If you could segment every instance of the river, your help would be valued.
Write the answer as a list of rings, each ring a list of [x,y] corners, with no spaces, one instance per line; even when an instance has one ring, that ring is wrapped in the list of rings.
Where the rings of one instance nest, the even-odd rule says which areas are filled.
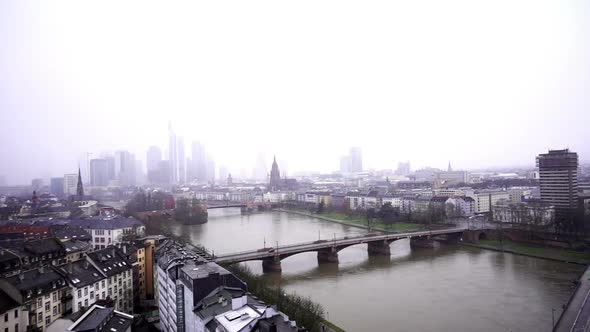
[[[339,254],[339,263],[318,265],[316,253],[302,253],[282,260],[282,272],[264,274],[269,283],[280,286],[286,291],[308,296],[323,305],[330,320],[349,331],[551,331],[552,308],[556,309],[555,320],[561,312],[561,305],[566,303],[573,290],[572,280],[576,279],[584,268],[580,266],[457,245],[442,245],[433,249],[411,249],[407,239],[392,243],[391,257],[368,257],[366,245],[359,245],[343,249]],[[170,228],[173,234],[190,239],[192,243],[201,244],[218,254],[248,250],[271,246],[298,243],[362,233],[367,232],[362,229],[304,216],[282,212],[267,212],[242,215],[238,209],[210,210],[208,223],[201,225],[174,225]],[[247,262],[253,272],[262,274],[261,262]]]

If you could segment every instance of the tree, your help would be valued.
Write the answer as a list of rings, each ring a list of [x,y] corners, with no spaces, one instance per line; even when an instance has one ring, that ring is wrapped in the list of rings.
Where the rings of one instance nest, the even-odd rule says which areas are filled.
[[[371,229],[371,225],[376,215],[375,209],[373,208],[368,208],[366,211],[367,225],[369,229]]]
[[[196,224],[203,223],[207,222],[207,212],[200,204],[199,200],[195,199],[178,199],[176,202],[176,206],[174,212],[174,219],[181,222],[188,224]]]
[[[319,214],[323,213],[325,210],[325,204],[323,198],[318,205],[317,208],[316,212]]]
[[[388,202],[384,204],[383,204],[377,214],[378,217],[386,224],[391,224],[397,220],[399,216],[399,210],[393,207],[391,203],[392,202]]]

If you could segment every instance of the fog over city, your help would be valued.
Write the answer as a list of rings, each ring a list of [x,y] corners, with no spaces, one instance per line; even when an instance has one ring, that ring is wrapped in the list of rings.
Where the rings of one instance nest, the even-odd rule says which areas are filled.
[[[413,169],[426,166],[445,168],[450,160],[454,169],[518,166],[533,167],[536,155],[551,149],[570,148],[578,153],[582,162],[590,159],[590,78],[590,1],[538,1],[477,2],[469,1],[363,2],[348,1],[162,2],[11,1],[0,4],[0,109],[0,173],[9,185],[30,183],[31,178],[73,174],[89,152],[95,157],[119,150],[128,150],[145,163],[147,147],[157,144],[166,156],[169,122],[178,136],[183,136],[189,158],[191,141],[201,141],[217,165],[237,173],[244,169],[250,172],[262,152],[269,167],[274,154],[284,170],[291,174],[302,171],[330,172],[339,169],[339,159],[352,146],[362,147],[364,169],[394,169],[399,161],[411,161]]]

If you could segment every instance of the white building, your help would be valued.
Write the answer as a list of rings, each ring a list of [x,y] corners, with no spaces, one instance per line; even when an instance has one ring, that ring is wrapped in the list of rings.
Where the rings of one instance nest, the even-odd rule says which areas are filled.
[[[28,311],[25,305],[20,304],[12,299],[11,297],[0,289],[0,303],[2,303],[0,314],[0,331],[11,332],[24,332],[29,324]]]
[[[78,174],[65,174],[64,177],[64,192],[66,196],[75,195],[77,194],[77,188]]]
[[[95,300],[98,292],[101,300],[105,295],[113,300],[114,309],[129,313],[133,312],[133,269],[132,265],[121,251],[121,250],[115,247],[109,247],[104,249],[98,250],[87,254],[87,261],[100,272],[105,279],[104,285],[101,279],[98,286],[94,283]]]
[[[498,201],[503,199],[510,200],[510,193],[506,191],[481,191],[473,193],[467,195],[475,200],[475,213],[477,214],[490,212],[492,206],[496,205]]]
[[[495,222],[519,224],[528,224],[538,226],[545,226],[551,224],[555,218],[555,207],[545,203],[538,201],[529,202],[513,203],[509,200],[500,200],[492,207],[493,215],[493,219]]]
[[[96,268],[85,258],[74,262],[70,262],[57,267],[58,272],[62,274],[66,279],[70,287],[68,291],[72,298],[71,307],[66,308],[67,311],[77,312],[84,308],[88,308],[100,299],[106,299],[106,276]]]
[[[111,245],[119,245],[124,241],[126,236],[133,237],[141,237],[145,235],[145,225],[139,221],[133,218],[126,218],[118,216],[116,217],[99,217],[86,219],[72,220],[69,225],[78,226],[82,228],[91,235],[92,239],[91,243],[93,248],[98,249],[103,249]]]
[[[463,197],[449,197],[445,203],[446,210],[446,215],[450,217],[464,217],[473,216],[475,213],[475,201],[470,197],[465,196]]]

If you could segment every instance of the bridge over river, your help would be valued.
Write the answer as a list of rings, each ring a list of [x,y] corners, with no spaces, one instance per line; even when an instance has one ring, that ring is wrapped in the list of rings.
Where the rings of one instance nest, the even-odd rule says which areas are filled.
[[[338,252],[343,249],[352,246],[360,244],[367,244],[369,255],[391,255],[390,244],[394,241],[409,238],[412,246],[419,247],[433,247],[433,240],[452,242],[456,242],[463,238],[465,232],[472,232],[465,228],[449,228],[444,229],[382,234],[383,233],[372,233],[351,237],[335,238],[331,240],[319,240],[310,242],[263,248],[259,249],[221,255],[212,257],[212,260],[221,264],[230,264],[248,261],[261,260],[263,265],[263,271],[267,272],[272,271],[281,271],[281,260],[296,254],[307,252],[317,252],[318,262],[323,263],[329,262],[330,263],[338,262]]]

